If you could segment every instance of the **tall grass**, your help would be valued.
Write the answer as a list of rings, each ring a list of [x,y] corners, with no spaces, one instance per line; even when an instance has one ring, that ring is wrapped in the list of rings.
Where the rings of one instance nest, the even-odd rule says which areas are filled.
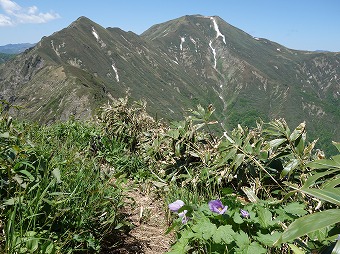
[[[143,164],[136,157],[130,158],[126,151],[125,146],[118,142],[107,140],[103,142],[100,128],[94,125],[72,121],[46,126],[42,126],[25,123],[13,123],[11,118],[3,112],[0,119],[0,158],[1,180],[0,190],[1,196],[1,220],[4,233],[1,237],[1,252],[8,253],[70,253],[76,251],[84,251],[97,252],[102,248],[104,243],[112,245],[119,244],[113,240],[107,241],[106,236],[112,236],[127,224],[123,216],[119,211],[123,205],[123,187],[116,173],[126,170],[133,172]],[[105,172],[105,167],[110,169]]]

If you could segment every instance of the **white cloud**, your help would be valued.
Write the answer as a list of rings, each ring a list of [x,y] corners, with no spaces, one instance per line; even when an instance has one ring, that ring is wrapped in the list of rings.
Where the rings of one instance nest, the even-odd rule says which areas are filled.
[[[22,7],[15,2],[11,0],[0,0],[0,7],[7,15],[0,14],[0,26],[8,26],[20,23],[45,23],[60,17],[60,15],[56,13],[52,12],[43,13],[38,11],[38,7],[34,6],[26,7]]]
[[[22,8],[16,3],[10,0],[0,0],[0,4],[2,8],[6,13],[11,15],[16,12],[21,10]]]
[[[0,27],[3,26],[9,26],[13,25],[13,24],[10,18],[2,14],[0,14]]]

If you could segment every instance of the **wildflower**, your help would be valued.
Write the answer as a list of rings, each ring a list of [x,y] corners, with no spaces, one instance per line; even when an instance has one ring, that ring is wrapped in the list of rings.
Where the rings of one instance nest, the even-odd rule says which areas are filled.
[[[176,200],[176,201],[170,204],[169,205],[169,209],[174,212],[177,212],[183,205],[184,207],[184,202],[181,200]]]
[[[240,210],[241,216],[244,218],[249,218],[250,216],[249,212],[245,210],[241,209]]]
[[[185,210],[177,215],[181,218],[182,218],[182,224],[186,224],[188,221],[190,219],[186,216],[187,210]]]
[[[229,206],[224,206],[220,200],[212,200],[207,204],[209,205],[209,209],[213,212],[220,214],[224,214],[227,211],[228,207]]]
[[[173,212],[177,213],[180,208],[185,205],[183,201],[181,200],[176,200],[176,201],[170,204],[169,205],[169,209]],[[185,210],[179,213],[178,214],[179,217],[182,218],[182,224],[186,224],[188,222],[189,218],[186,216],[187,210]]]

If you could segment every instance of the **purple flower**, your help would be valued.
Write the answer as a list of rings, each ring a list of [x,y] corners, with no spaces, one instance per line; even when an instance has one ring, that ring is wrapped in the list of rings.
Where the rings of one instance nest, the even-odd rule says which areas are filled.
[[[173,212],[177,213],[180,208],[185,205],[183,201],[181,200],[176,200],[176,201],[170,204],[169,205],[169,209]],[[187,210],[185,210],[179,213],[178,214],[179,217],[182,218],[182,223],[185,224],[188,222],[189,218],[186,216]]]
[[[177,212],[183,205],[184,207],[184,202],[181,200],[176,200],[176,201],[170,204],[169,205],[169,209],[174,212]]]
[[[177,215],[181,218],[182,218],[182,224],[186,224],[188,222],[189,218],[187,217],[186,216],[187,210],[185,210]]]
[[[207,204],[209,205],[209,209],[213,212],[220,214],[224,214],[227,211],[228,207],[229,206],[224,206],[220,200],[212,200]]]
[[[240,210],[241,216],[244,218],[249,218],[250,216],[249,212],[245,210],[241,209]]]

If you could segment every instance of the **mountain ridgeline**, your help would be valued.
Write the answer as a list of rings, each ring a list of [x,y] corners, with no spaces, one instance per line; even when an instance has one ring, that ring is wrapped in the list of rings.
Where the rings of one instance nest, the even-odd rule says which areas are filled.
[[[36,45],[35,44],[29,43],[20,43],[18,44],[9,44],[2,46],[0,46],[0,53],[11,54],[18,54],[23,52],[27,49],[32,47]]]
[[[185,109],[194,108],[198,103],[205,107],[212,103],[216,109],[216,117],[223,127],[229,129],[237,124],[254,125],[256,118],[267,120],[284,117],[292,128],[305,121],[312,138],[320,138],[321,143],[328,143],[332,140],[340,141],[340,131],[338,127],[340,122],[340,53],[326,52],[313,52],[293,50],[268,40],[254,37],[232,26],[216,16],[210,17],[197,15],[183,17],[160,24],[155,25],[140,35],[124,31],[118,28],[104,28],[85,17],[81,17],[66,28],[44,38],[32,48],[5,63],[0,66],[0,98],[23,107],[18,113],[19,117],[45,123],[67,119],[71,116],[78,118],[92,118],[99,106],[113,98],[124,96],[128,89],[134,100],[144,98],[147,102],[151,115],[168,119],[181,119]]]

